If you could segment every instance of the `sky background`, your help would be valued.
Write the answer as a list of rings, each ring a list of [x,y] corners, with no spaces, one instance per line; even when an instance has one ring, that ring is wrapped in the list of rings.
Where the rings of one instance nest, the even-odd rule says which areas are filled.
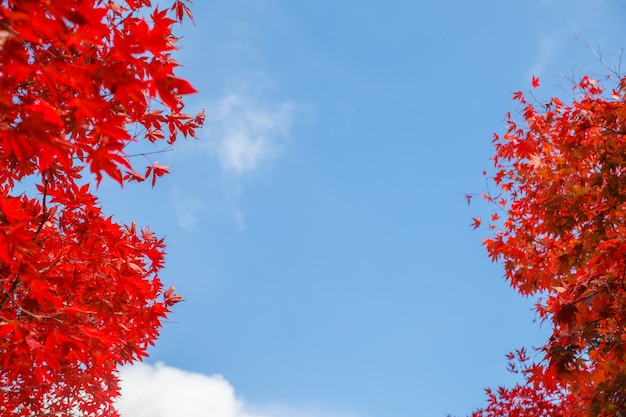
[[[556,95],[566,99],[572,77],[603,70],[577,37],[598,48],[609,63],[626,38],[624,2],[596,0],[461,1],[275,0],[196,0],[193,9],[196,24],[179,28],[181,75],[191,81],[201,93],[187,98],[190,112],[205,108],[208,120],[198,139],[177,143],[174,151],[150,156],[150,160],[172,166],[173,175],[162,178],[153,191],[145,183],[120,189],[109,182],[100,187],[104,210],[125,223],[134,219],[166,238],[169,253],[162,279],[167,287],[173,283],[183,296],[146,363],[122,370],[123,396],[118,405],[124,417],[396,417],[465,416],[484,404],[484,387],[513,383],[504,355],[514,348],[541,346],[549,333],[534,320],[533,301],[521,298],[505,284],[500,266],[491,264],[481,243],[489,231],[471,229],[472,216],[488,216],[491,209],[477,200],[468,207],[463,195],[484,192],[487,186],[482,171],[490,167],[492,133],[504,131],[504,113],[518,109],[511,100],[512,91],[530,89],[531,75],[540,76],[542,87],[534,92],[540,101]]]

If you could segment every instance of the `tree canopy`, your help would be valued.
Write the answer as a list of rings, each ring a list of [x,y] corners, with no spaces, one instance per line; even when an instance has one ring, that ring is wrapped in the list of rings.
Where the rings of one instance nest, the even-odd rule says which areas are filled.
[[[507,115],[508,128],[503,135],[494,135],[494,180],[498,188],[497,193],[483,195],[495,207],[489,226],[494,232],[484,243],[492,260],[500,262],[510,285],[521,295],[538,297],[536,309],[540,318],[551,325],[552,335],[540,350],[539,360],[531,360],[527,351],[522,349],[509,354],[510,369],[521,374],[523,381],[511,388],[502,387],[495,391],[487,390],[488,406],[474,413],[472,417],[520,416],[581,417],[626,415],[626,79],[606,78],[606,84],[615,84],[613,88],[604,86],[596,79],[586,76],[573,86],[570,100],[552,98],[546,103],[538,103],[532,94],[514,93],[514,98],[523,108],[519,115]],[[539,88],[539,80],[533,76],[532,87]]]
[[[125,151],[131,143],[139,141],[174,143],[179,136],[194,137],[205,116],[184,114],[183,95],[196,92],[189,82],[174,75],[179,63],[172,57],[178,39],[171,33],[175,24],[192,17],[187,0],[172,0],[167,8],[152,6],[149,0],[110,1],[106,0],[0,0],[0,414],[18,416],[117,416],[112,401],[119,393],[116,369],[120,365],[144,358],[147,348],[154,343],[170,306],[181,299],[171,288],[165,292],[159,277],[164,258],[165,242],[149,230],[118,223],[104,213],[93,189],[106,175],[120,184],[148,179],[153,187],[157,178],[167,173],[167,168],[154,163],[137,173]]]

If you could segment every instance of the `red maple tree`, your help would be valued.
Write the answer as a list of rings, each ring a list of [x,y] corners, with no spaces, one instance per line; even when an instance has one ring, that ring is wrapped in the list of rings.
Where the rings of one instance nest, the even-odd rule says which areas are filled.
[[[121,184],[151,178],[152,184],[168,170],[158,164],[148,167],[143,175],[134,170],[125,149],[135,141],[174,143],[179,134],[193,137],[204,116],[184,114],[182,96],[196,91],[188,82],[174,75],[178,63],[171,56],[177,40],[172,33],[173,25],[192,15],[185,0],[172,0],[168,9],[153,7],[149,0],[0,0],[0,416],[117,416],[112,401],[119,393],[116,369],[123,364],[142,359],[155,340],[171,305],[181,298],[170,289],[164,292],[158,273],[163,266],[164,242],[147,229],[119,224],[103,213],[93,190],[105,174]]]
[[[555,97],[544,104],[533,104],[519,91],[513,97],[523,108],[518,121],[509,114],[507,131],[501,136],[495,135],[494,178],[500,194],[484,196],[496,207],[490,226],[495,234],[484,243],[492,259],[503,264],[506,278],[514,289],[522,295],[539,297],[536,309],[541,319],[551,324],[552,334],[540,351],[538,360],[532,362],[524,349],[509,355],[511,370],[521,373],[522,381],[514,387],[488,391],[488,406],[474,413],[472,417],[549,417],[626,416],[626,78],[621,78],[613,89],[607,89],[591,77],[585,76],[574,86],[572,98],[567,104]],[[537,88],[540,81],[533,76],[532,87]]]

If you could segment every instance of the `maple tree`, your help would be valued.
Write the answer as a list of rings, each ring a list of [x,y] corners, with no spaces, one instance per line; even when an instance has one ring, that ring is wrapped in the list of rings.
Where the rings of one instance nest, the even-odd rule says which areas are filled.
[[[473,413],[472,417],[525,416],[567,417],[626,416],[626,77],[618,79],[614,88],[607,88],[591,77],[585,76],[573,86],[572,99],[567,103],[554,97],[544,104],[532,104],[522,92],[514,92],[514,99],[523,107],[519,117],[507,115],[508,128],[503,135],[494,135],[495,154],[493,158],[498,193],[483,195],[495,208],[488,227],[495,232],[484,243],[492,260],[502,263],[506,279],[521,295],[537,297],[536,311],[543,321],[551,324],[552,335],[539,350],[537,360],[532,360],[523,348],[508,355],[510,370],[521,374],[521,382],[511,388],[487,389],[488,402],[486,407]],[[532,87],[539,88],[539,80],[533,76]],[[480,226],[480,219],[474,219],[475,227]]]
[[[105,175],[121,184],[149,179],[153,187],[157,178],[167,173],[167,168],[155,163],[138,173],[125,149],[136,141],[174,143],[179,136],[193,136],[203,121],[203,114],[185,115],[182,97],[195,91],[191,84],[173,74],[178,64],[172,56],[177,40],[172,31],[175,24],[192,17],[187,0],[171,0],[168,8],[153,7],[149,0],[0,0],[0,415],[25,416],[117,416],[112,400],[119,395],[117,367],[145,357],[172,305],[181,299],[172,289],[165,291],[158,275],[163,263],[165,244],[149,230],[121,224],[104,214],[94,192]]]

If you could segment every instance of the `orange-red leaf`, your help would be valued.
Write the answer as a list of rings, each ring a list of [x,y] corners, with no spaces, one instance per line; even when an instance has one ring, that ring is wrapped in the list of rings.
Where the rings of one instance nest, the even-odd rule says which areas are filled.
[[[532,79],[531,83],[533,88],[538,88],[540,85],[539,78],[532,75]]]

